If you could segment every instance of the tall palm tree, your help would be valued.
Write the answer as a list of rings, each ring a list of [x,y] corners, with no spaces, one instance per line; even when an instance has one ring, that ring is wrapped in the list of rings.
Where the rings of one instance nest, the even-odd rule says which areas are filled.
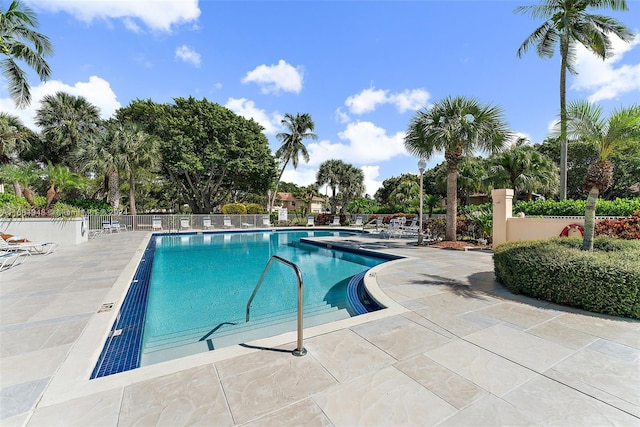
[[[92,104],[81,96],[76,96],[63,92],[58,92],[54,95],[47,95],[42,99],[40,108],[36,111],[35,124],[42,129],[42,135],[44,139],[44,160],[49,161],[54,164],[61,163],[79,169],[76,165],[71,164],[75,150],[98,132],[100,121],[99,108]]]
[[[492,105],[482,105],[476,99],[463,97],[448,97],[435,103],[431,108],[418,111],[411,121],[405,136],[404,145],[409,153],[420,158],[429,159],[436,154],[443,151],[447,167],[447,210],[445,239],[452,241],[456,241],[457,189],[458,164],[466,155],[472,155],[475,150],[493,153],[502,149],[505,142],[511,135],[500,108]]]
[[[277,133],[276,138],[283,143],[274,155],[281,160],[282,166],[280,173],[277,180],[272,198],[270,202],[270,207],[274,205],[277,196],[278,186],[285,170],[290,160],[295,170],[297,169],[300,153],[305,163],[309,161],[309,154],[302,140],[307,139],[317,140],[317,135],[313,133],[315,125],[311,117],[308,113],[298,113],[294,116],[287,112],[281,122],[287,128],[287,132]]]
[[[634,36],[633,32],[618,21],[610,17],[587,13],[588,8],[606,8],[616,11],[627,11],[626,0],[542,0],[540,5],[520,6],[515,9],[515,13],[522,13],[530,15],[534,19],[544,19],[543,23],[526,38],[517,51],[518,58],[522,56],[530,47],[535,46],[538,56],[545,58],[551,58],[554,53],[556,44],[558,44],[561,58],[560,75],[560,118],[561,130],[560,175],[560,200],[566,199],[567,183],[567,121],[566,98],[566,72],[577,74],[575,68],[576,48],[579,43],[604,60],[613,54],[610,35],[614,35],[627,42],[631,41]]]
[[[618,110],[613,111],[608,118],[604,117],[602,108],[598,106],[585,101],[576,101],[569,104],[567,111],[568,119],[567,128],[568,136],[572,139],[580,139],[595,142],[598,146],[599,159],[591,165],[584,178],[584,189],[589,191],[585,211],[583,250],[593,250],[593,240],[595,228],[595,213],[599,194],[609,188],[613,181],[613,165],[608,159],[615,147],[623,142],[640,140],[640,104]]]
[[[0,61],[0,66],[3,76],[7,79],[10,96],[18,108],[23,108],[29,105],[31,101],[30,87],[25,71],[21,69],[16,60],[22,61],[35,71],[42,82],[48,80],[51,74],[50,67],[44,58],[53,53],[53,48],[49,39],[44,35],[36,31],[38,27],[38,21],[34,12],[19,0],[13,0],[6,11],[0,11],[0,53],[7,57]]]
[[[47,210],[61,198],[63,189],[76,188],[84,184],[82,177],[74,173],[67,167],[59,164],[55,165],[49,163],[44,171],[47,177],[47,181],[49,184],[49,188],[46,194],[46,204],[45,209]]]
[[[337,199],[336,195],[341,179],[342,172],[347,166],[345,163],[339,160],[332,159],[324,162],[320,165],[316,177],[316,184],[320,187],[326,184],[332,191],[332,196],[330,200],[331,209],[331,213],[335,214],[337,210]]]

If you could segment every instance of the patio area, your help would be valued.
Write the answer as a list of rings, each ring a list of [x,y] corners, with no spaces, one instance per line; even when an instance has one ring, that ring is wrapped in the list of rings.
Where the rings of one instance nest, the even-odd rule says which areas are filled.
[[[252,426],[436,426],[564,425],[569,426],[640,425],[640,322],[592,314],[512,294],[494,281],[492,255],[489,251],[459,251],[413,246],[405,239],[380,239],[375,236],[332,238],[332,244],[373,249],[408,257],[379,267],[366,279],[394,304],[388,309],[305,330],[306,357],[293,357],[289,351],[295,348],[295,333],[170,361],[99,379],[88,380],[115,313],[103,304],[122,301],[122,286],[130,280],[149,233],[139,231],[106,235],[78,246],[61,246],[50,256],[32,256],[21,265],[0,273],[0,425],[5,426]]]

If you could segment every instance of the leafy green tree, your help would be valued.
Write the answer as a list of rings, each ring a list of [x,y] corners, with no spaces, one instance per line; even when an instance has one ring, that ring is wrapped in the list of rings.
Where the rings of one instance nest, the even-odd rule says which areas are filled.
[[[624,141],[618,144],[613,149],[609,159],[614,166],[614,173],[613,182],[611,186],[601,197],[608,200],[613,200],[617,198],[630,198],[637,197],[640,193],[640,139]]]
[[[51,73],[50,65],[46,62],[45,57],[53,53],[53,47],[48,37],[36,31],[38,27],[38,20],[33,10],[26,6],[19,0],[13,0],[6,11],[0,9],[0,53],[7,58],[0,60],[0,66],[3,76],[7,79],[10,96],[18,108],[23,108],[29,105],[31,101],[31,94],[26,72],[21,68],[16,61],[22,61],[35,71],[41,81],[49,80]]]
[[[343,172],[347,165],[340,160],[331,159],[324,162],[320,165],[316,177],[316,185],[319,187],[326,185],[332,190],[332,195],[330,201],[331,209],[331,213],[334,214],[337,212],[337,202],[338,200],[336,196],[341,180]]]
[[[39,172],[34,163],[29,163],[24,165],[8,164],[0,165],[0,179],[6,181],[15,183],[14,188],[16,196],[22,194],[22,195],[32,207],[36,205],[29,187],[32,183],[39,179]]]
[[[307,113],[292,115],[287,112],[281,122],[287,129],[287,132],[277,133],[276,138],[283,143],[275,154],[276,158],[280,159],[282,165],[279,176],[276,181],[275,187],[270,206],[274,205],[278,190],[278,185],[287,166],[290,160],[295,170],[299,162],[299,156],[300,154],[305,162],[309,162],[309,154],[302,140],[307,139],[317,140],[317,135],[313,133],[315,125],[310,115]]]
[[[54,164],[63,164],[79,171],[79,166],[73,164],[75,151],[82,145],[86,144],[92,137],[98,133],[101,121],[98,108],[83,97],[71,95],[65,92],[58,92],[54,95],[47,95],[42,99],[40,108],[36,111],[35,122],[37,126],[41,128],[43,141],[39,151],[39,161],[50,162]]]
[[[406,211],[410,205],[415,205],[414,201],[419,198],[419,192],[420,188],[419,183],[419,178],[417,175],[409,174],[403,174],[400,180],[391,194],[389,198],[391,203],[395,206],[399,206],[402,207],[402,211]]]
[[[405,137],[405,147],[409,152],[417,157],[428,159],[437,153],[444,151],[447,168],[447,213],[445,238],[452,241],[456,241],[457,186],[458,165],[463,158],[477,150],[491,153],[501,150],[511,134],[503,118],[501,109],[496,106],[482,105],[476,99],[461,97],[449,97],[435,103],[431,108],[417,112],[411,121]]]
[[[640,104],[614,111],[608,118],[603,116],[602,107],[583,101],[577,101],[569,104],[567,111],[569,119],[567,125],[568,136],[572,139],[581,139],[595,142],[598,147],[599,159],[592,164],[584,178],[584,187],[589,190],[585,212],[583,250],[593,250],[593,240],[595,228],[595,213],[599,194],[607,189],[613,181],[613,165],[608,159],[614,147],[624,141],[631,140],[635,141],[640,140]]]
[[[74,173],[67,167],[59,164],[55,165],[49,163],[44,171],[49,187],[46,196],[46,203],[45,210],[49,210],[62,196],[62,190],[79,187],[83,185],[83,179],[81,176]]]
[[[162,157],[162,172],[176,187],[181,197],[189,206],[194,213],[209,213],[232,197],[240,201],[253,192],[265,194],[277,173],[275,162],[260,125],[235,114],[228,109],[205,99],[190,98],[176,98],[172,104],[157,104],[149,100],[145,101],[137,100],[117,112],[116,118],[141,124],[146,132],[160,139],[160,150]]]
[[[350,202],[347,208],[348,212],[359,214],[369,214],[377,212],[380,207],[376,200],[371,198],[365,197],[360,197],[355,199]]]
[[[543,23],[526,38],[517,51],[518,58],[526,53],[534,45],[539,57],[546,58],[551,58],[554,53],[556,44],[558,44],[561,59],[560,74],[560,136],[561,140],[560,163],[560,199],[564,200],[567,196],[567,122],[566,97],[566,72],[577,74],[574,67],[576,58],[576,48],[579,43],[604,60],[613,54],[610,36],[614,35],[627,42],[633,41],[634,33],[617,20],[606,16],[588,13],[587,9],[608,8],[615,11],[624,11],[628,10],[625,0],[541,0],[541,4],[517,7],[514,12],[528,14],[535,19],[544,19]]]
[[[490,177],[494,188],[510,188],[514,190],[514,194],[527,193],[527,200],[531,200],[533,192],[549,195],[557,194],[558,186],[558,172],[557,167],[551,159],[537,151],[531,146],[524,143],[512,145],[509,149],[490,157]]]

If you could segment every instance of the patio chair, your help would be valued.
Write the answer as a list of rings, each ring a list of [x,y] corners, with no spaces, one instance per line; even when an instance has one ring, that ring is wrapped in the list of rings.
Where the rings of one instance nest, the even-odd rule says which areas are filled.
[[[226,215],[223,219],[223,227],[226,228],[233,228],[232,221],[231,223],[231,218],[227,216]]]
[[[334,216],[333,221],[331,224],[333,226],[340,226],[340,217],[338,216]]]
[[[402,237],[414,237],[418,236],[419,232],[418,219],[414,218],[409,226],[401,226],[401,233]]]
[[[17,252],[25,252],[28,254],[40,254],[47,255],[53,252],[57,247],[59,243],[51,242],[29,242],[11,243],[0,237],[0,251]]]
[[[357,216],[355,221],[354,226],[359,227],[359,226],[363,226],[363,217],[361,216]]]
[[[381,228],[383,227],[383,219],[382,217],[378,217],[378,218],[373,219],[366,223],[363,227],[363,229],[367,227],[368,226],[375,226],[376,231]]]
[[[189,229],[190,227],[190,222],[188,217],[182,217],[180,221],[180,228],[183,229]]]
[[[315,224],[315,217],[311,215],[307,217],[307,222],[306,226],[311,226],[312,228]]]
[[[118,220],[112,220],[110,226],[111,232],[114,232],[119,233],[122,229]],[[125,228],[126,230],[126,225]]]
[[[242,227],[243,228],[253,228],[256,226],[252,223],[243,222],[241,223]]]
[[[271,227],[272,225],[270,221],[270,216],[268,215],[263,215],[262,220],[262,226],[267,227]]]
[[[161,218],[154,217],[152,220],[152,230],[162,230],[162,222]]]
[[[208,229],[212,227],[211,221],[211,217],[208,216],[203,218],[203,228]]]
[[[111,233],[112,231],[111,222],[109,221],[102,221],[102,228],[103,232],[106,232]]]
[[[19,264],[23,263],[26,258],[29,254],[26,252],[0,252],[0,271],[7,269]]]

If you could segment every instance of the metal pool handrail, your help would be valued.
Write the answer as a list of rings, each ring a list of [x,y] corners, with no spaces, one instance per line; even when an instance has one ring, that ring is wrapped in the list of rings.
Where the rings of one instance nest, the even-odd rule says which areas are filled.
[[[267,273],[274,260],[289,266],[293,269],[297,277],[298,285],[298,302],[297,325],[297,348],[291,353],[296,356],[304,356],[307,352],[303,345],[303,281],[302,274],[299,268],[296,264],[277,255],[273,255],[269,260],[252,294],[247,303],[246,310],[246,322],[250,321],[250,314],[251,304]]]

